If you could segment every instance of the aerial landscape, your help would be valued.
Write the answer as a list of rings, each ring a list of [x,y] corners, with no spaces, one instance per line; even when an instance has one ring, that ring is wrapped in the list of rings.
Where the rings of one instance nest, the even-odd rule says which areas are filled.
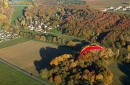
[[[130,85],[130,0],[0,0],[0,85]]]

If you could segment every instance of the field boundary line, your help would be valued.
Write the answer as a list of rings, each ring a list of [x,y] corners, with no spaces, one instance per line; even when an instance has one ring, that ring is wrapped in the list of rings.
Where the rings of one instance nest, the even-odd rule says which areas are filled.
[[[50,85],[50,84],[38,78],[32,74],[27,72],[27,71],[24,70],[6,61],[1,58],[0,57],[0,62],[1,62],[13,68],[22,73],[26,75],[39,82],[45,85]]]

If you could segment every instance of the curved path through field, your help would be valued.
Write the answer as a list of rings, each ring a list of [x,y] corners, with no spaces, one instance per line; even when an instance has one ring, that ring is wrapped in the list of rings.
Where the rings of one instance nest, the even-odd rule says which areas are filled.
[[[0,62],[2,62],[7,65],[15,69],[20,72],[21,72],[26,75],[32,78],[37,81],[38,81],[43,84],[46,85],[51,85],[46,82],[40,79],[29,73],[22,69],[21,69],[18,67],[12,64],[11,64],[8,62],[0,58]]]

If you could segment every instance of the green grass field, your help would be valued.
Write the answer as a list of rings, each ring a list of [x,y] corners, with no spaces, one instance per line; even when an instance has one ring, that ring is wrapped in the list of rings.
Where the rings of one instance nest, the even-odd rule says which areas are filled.
[[[44,85],[40,83],[41,82],[36,81],[33,79],[29,77],[14,69],[0,62],[0,85]]]
[[[112,71],[114,78],[113,76],[113,81],[112,85],[130,85],[130,75],[129,70],[130,72],[130,67],[128,65],[121,62],[118,62],[116,61],[114,62],[110,65],[107,67]]]
[[[77,37],[74,38],[74,37],[62,34],[63,33],[59,31],[55,28],[54,28],[50,30],[49,33],[50,34],[56,36],[60,36],[62,38],[70,39],[71,40],[75,39]]]
[[[55,28],[52,29],[48,32],[58,33],[56,34],[61,34],[63,33],[59,31]]]
[[[3,42],[0,43],[0,49],[3,48],[14,45],[25,42],[31,39],[27,38],[18,38],[16,39],[15,39]]]
[[[14,21],[17,20],[18,17],[23,15],[23,11],[26,6],[15,6],[15,10],[12,16],[12,19],[11,24],[14,25]]]

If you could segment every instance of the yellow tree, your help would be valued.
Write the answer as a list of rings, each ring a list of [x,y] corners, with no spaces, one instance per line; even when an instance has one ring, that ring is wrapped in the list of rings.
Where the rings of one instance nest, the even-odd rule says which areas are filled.
[[[10,25],[8,24],[4,24],[2,28],[3,28],[3,29],[8,31],[10,27]]]
[[[46,68],[41,70],[41,74],[40,75],[44,78],[48,78],[48,70]]]
[[[8,8],[8,2],[5,0],[4,1],[4,7],[7,8]]]
[[[130,51],[130,45],[128,45],[127,48],[128,51]]]
[[[41,36],[41,39],[39,40],[46,41],[46,37],[45,36]]]
[[[96,80],[102,80],[103,78],[102,74],[98,74],[97,76],[96,74]]]

